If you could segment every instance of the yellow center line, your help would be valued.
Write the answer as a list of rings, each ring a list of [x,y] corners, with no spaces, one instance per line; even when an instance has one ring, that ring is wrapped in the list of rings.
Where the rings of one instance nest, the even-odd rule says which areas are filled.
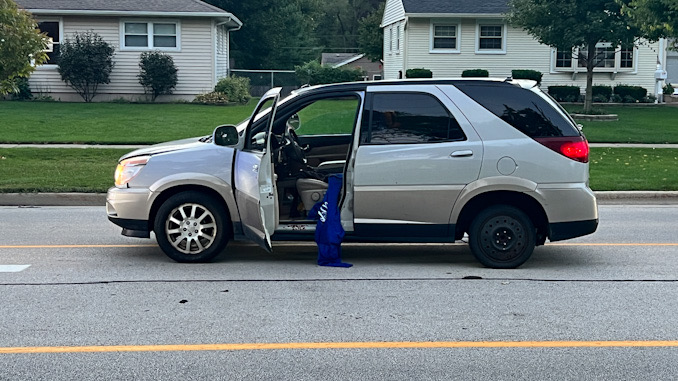
[[[93,244],[89,245],[0,245],[0,249],[14,249],[47,248],[51,249],[56,248],[127,248],[150,247],[156,247],[158,246],[155,244],[100,244]]]
[[[206,344],[184,345],[131,345],[109,346],[64,346],[42,347],[0,347],[0,354],[66,353],[121,352],[201,351],[280,350],[317,349],[389,349],[438,348],[585,348],[666,347],[678,347],[678,340],[664,341],[655,341],[507,341],[451,341],[429,342],[306,342],[278,343]]]

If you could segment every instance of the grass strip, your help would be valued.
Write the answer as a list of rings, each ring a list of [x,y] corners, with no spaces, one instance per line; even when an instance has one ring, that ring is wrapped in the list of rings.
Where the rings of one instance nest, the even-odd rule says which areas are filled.
[[[0,192],[6,193],[21,192],[85,192],[89,193],[104,192],[113,184],[113,174],[118,158],[130,150],[104,149],[63,149],[41,148],[13,148],[0,150]],[[592,148],[590,159],[591,188],[598,191],[632,191],[637,190],[660,191],[678,191],[678,150],[671,149],[601,148]]]
[[[666,106],[652,106],[644,105],[640,106],[630,105],[600,106],[596,104],[595,108],[609,114],[618,114],[619,121],[576,121],[583,126],[583,130],[589,142],[602,143],[678,143],[678,107]],[[571,113],[581,111],[581,105],[565,105],[566,110]]]
[[[223,124],[235,124],[249,117],[257,101],[253,99],[247,106],[211,106],[192,104],[142,104],[39,102],[26,102],[8,101],[0,102],[0,143],[74,143],[97,144],[150,144],[185,138],[211,134],[216,126]]]

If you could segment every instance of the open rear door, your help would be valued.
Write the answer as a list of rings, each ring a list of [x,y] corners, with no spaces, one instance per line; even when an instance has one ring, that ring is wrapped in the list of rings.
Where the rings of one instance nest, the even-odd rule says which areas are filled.
[[[277,218],[277,193],[275,189],[271,156],[271,132],[281,88],[273,88],[262,97],[253,113],[246,131],[244,147],[237,152],[234,167],[235,189],[236,201],[244,232],[247,237],[268,251],[272,251],[270,235],[275,231]],[[252,144],[251,139],[266,139],[262,144]],[[263,109],[262,108],[270,102],[270,107]],[[258,121],[265,122],[264,127]],[[258,131],[254,131],[255,126]]]

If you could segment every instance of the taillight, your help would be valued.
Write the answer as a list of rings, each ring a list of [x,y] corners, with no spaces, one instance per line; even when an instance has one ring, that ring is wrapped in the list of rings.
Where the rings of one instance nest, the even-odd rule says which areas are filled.
[[[576,136],[574,137],[559,137],[535,138],[535,140],[554,151],[559,153],[573,160],[584,163],[588,163],[589,159],[589,144],[583,136]]]

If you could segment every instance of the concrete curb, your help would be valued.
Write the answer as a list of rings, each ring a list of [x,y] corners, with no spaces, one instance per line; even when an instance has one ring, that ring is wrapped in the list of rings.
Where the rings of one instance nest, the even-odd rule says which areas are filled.
[[[0,206],[106,206],[106,194],[102,193],[0,193]],[[601,192],[594,192],[600,205],[611,204],[678,204],[678,191],[603,191]]]

